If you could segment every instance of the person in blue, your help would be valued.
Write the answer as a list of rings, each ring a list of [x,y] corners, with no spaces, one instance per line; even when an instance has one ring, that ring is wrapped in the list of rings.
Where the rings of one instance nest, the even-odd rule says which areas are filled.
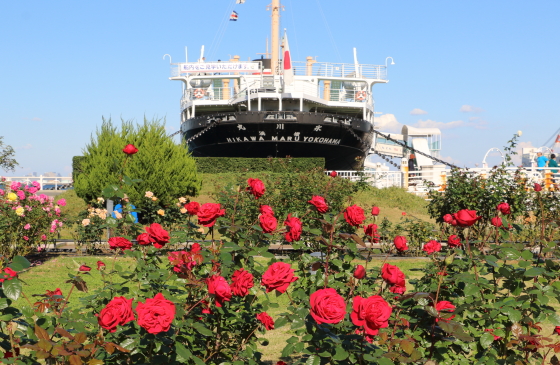
[[[122,215],[123,211],[123,207],[122,203],[120,203],[115,206],[113,211],[112,214],[113,218],[117,218],[115,212],[121,213]],[[136,208],[134,205],[129,203],[129,199],[127,195],[125,194],[122,200],[122,202],[123,202],[128,206],[129,210],[135,210]],[[138,223],[138,213],[135,211],[129,212],[134,218],[134,223]]]
[[[551,154],[550,157],[550,159],[548,163],[548,167],[559,167],[559,166],[556,160],[556,156],[555,154]],[[558,169],[553,169],[551,170],[552,174],[556,174],[558,173]],[[554,178],[552,178],[552,183],[554,184],[556,183]]]
[[[537,160],[537,166],[540,167],[546,167],[548,160],[549,159],[545,156],[544,156],[542,152],[538,152],[537,155],[536,162]],[[541,169],[537,171],[544,171]]]

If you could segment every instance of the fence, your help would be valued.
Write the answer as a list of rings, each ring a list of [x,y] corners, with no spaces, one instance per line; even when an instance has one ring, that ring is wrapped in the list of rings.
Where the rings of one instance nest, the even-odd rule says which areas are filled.
[[[73,186],[73,182],[72,177],[52,177],[40,175],[41,176],[33,177],[26,176],[24,177],[5,177],[6,181],[0,184],[8,186],[12,182],[19,182],[23,184],[29,185],[36,180],[40,185],[41,190],[61,190],[69,188]]]

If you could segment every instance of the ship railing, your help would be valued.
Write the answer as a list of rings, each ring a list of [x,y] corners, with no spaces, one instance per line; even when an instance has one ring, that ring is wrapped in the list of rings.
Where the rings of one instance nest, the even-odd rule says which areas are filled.
[[[183,96],[181,100],[181,105],[182,109],[186,108],[187,104],[192,101],[216,101],[220,100],[227,103],[232,97],[235,93],[235,87],[230,86],[228,87],[217,87],[211,86],[207,88],[195,88],[187,89],[183,92]]]
[[[377,188],[398,187],[402,187],[402,173],[399,171],[356,171],[352,170],[340,171],[337,170],[337,176],[346,179],[356,182],[362,181],[372,186]],[[326,171],[325,173],[328,175],[333,171]]]
[[[366,90],[339,88],[325,87],[324,83],[320,83],[318,87],[318,93],[319,97],[328,101],[339,102],[363,102],[372,103],[372,96],[370,92]]]
[[[0,189],[5,189],[9,188],[12,182],[18,182],[24,185],[31,186],[34,181],[38,182],[41,190],[65,190],[73,187],[73,181],[72,177],[52,177],[40,175],[40,176],[9,177],[4,177],[5,181],[0,181]]]
[[[228,100],[229,103],[233,102],[236,99],[240,98],[245,97],[254,90],[257,90],[261,84],[261,80],[256,80],[246,87],[233,95],[231,99]]]
[[[294,75],[303,75],[330,78],[336,77],[345,78],[359,78],[383,80],[387,80],[387,67],[383,65],[375,65],[359,64],[356,71],[356,64],[340,63],[325,63],[317,62],[310,65],[306,62],[294,61],[292,66],[294,70]]]

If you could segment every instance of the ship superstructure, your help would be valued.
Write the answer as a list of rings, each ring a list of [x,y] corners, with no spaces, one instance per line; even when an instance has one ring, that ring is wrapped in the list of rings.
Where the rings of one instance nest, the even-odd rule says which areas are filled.
[[[171,79],[183,81],[183,94],[181,100],[181,132],[193,156],[248,157],[325,157],[326,169],[350,169],[358,167],[369,152],[373,137],[374,105],[372,90],[375,83],[387,83],[386,65],[358,64],[355,50],[353,64],[316,62],[311,56],[304,62],[293,62],[291,58],[286,33],[280,46],[277,37],[279,0],[272,0],[272,57],[243,62],[238,55],[227,61],[207,62],[202,56],[198,61],[172,64]]]

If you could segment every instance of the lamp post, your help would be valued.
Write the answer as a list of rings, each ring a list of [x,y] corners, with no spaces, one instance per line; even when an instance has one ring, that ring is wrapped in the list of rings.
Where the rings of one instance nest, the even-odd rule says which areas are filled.
[[[388,63],[388,59],[391,59],[391,65],[395,65],[394,59],[391,57],[387,57],[386,60],[385,64],[386,68],[388,66],[387,61]]]

